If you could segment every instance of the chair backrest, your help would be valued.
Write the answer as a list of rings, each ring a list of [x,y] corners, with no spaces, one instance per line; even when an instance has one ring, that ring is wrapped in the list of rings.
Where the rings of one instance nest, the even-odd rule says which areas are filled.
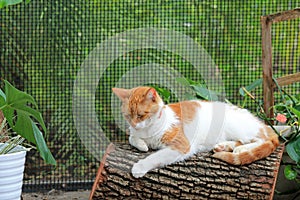
[[[262,37],[262,56],[263,78],[263,90],[264,110],[267,115],[267,117],[272,118],[274,117],[274,112],[273,108],[274,104],[274,89],[276,85],[274,81],[272,63],[272,45],[271,30],[272,24],[284,21],[295,19],[300,17],[300,8],[295,8],[295,9],[277,13],[261,17]],[[288,75],[276,79],[279,86],[289,85],[296,82],[300,82],[300,72]]]

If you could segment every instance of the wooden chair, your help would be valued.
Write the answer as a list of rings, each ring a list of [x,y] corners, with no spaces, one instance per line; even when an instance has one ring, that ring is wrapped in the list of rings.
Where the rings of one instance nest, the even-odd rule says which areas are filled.
[[[274,82],[272,62],[272,47],[271,30],[272,24],[284,21],[295,19],[300,17],[300,7],[295,9],[291,10],[273,14],[261,17],[262,37],[262,56],[263,78],[263,92],[264,108],[265,112],[270,119],[274,117],[273,105],[274,107],[274,89],[276,85]],[[276,79],[279,86],[283,86],[298,82],[300,81],[300,72],[288,75]]]

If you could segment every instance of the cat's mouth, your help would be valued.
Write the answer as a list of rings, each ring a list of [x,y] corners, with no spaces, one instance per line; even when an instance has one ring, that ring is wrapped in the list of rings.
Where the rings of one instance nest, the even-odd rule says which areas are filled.
[[[133,127],[133,128],[137,130],[139,130],[143,129],[147,127],[147,124],[150,124],[145,122],[147,121],[143,121],[138,123]]]

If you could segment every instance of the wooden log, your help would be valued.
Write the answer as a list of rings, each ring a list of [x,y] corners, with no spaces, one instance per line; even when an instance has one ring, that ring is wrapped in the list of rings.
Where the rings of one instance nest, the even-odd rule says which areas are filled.
[[[277,148],[276,151],[266,158],[244,166],[233,166],[212,157],[212,153],[199,153],[192,157],[184,161],[173,164],[160,169],[156,169],[146,174],[144,177],[137,179],[132,176],[130,171],[134,163],[150,154],[152,152],[142,153],[127,144],[118,144],[114,145],[110,145],[107,150],[100,165],[96,179],[89,199],[102,199],[272,199],[277,175],[283,150],[283,145]]]

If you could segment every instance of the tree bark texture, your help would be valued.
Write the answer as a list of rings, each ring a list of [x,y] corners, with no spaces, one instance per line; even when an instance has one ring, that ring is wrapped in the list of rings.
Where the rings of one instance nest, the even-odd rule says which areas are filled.
[[[150,154],[151,152],[146,153],[140,152],[127,144],[118,144],[114,145],[110,145],[100,165],[96,179],[89,199],[102,199],[272,199],[278,171],[283,150],[283,146],[278,147],[269,157],[244,166],[233,166],[212,157],[212,152],[203,153],[199,153],[188,159],[147,173],[144,177],[137,179],[131,175],[131,169],[134,163]]]

